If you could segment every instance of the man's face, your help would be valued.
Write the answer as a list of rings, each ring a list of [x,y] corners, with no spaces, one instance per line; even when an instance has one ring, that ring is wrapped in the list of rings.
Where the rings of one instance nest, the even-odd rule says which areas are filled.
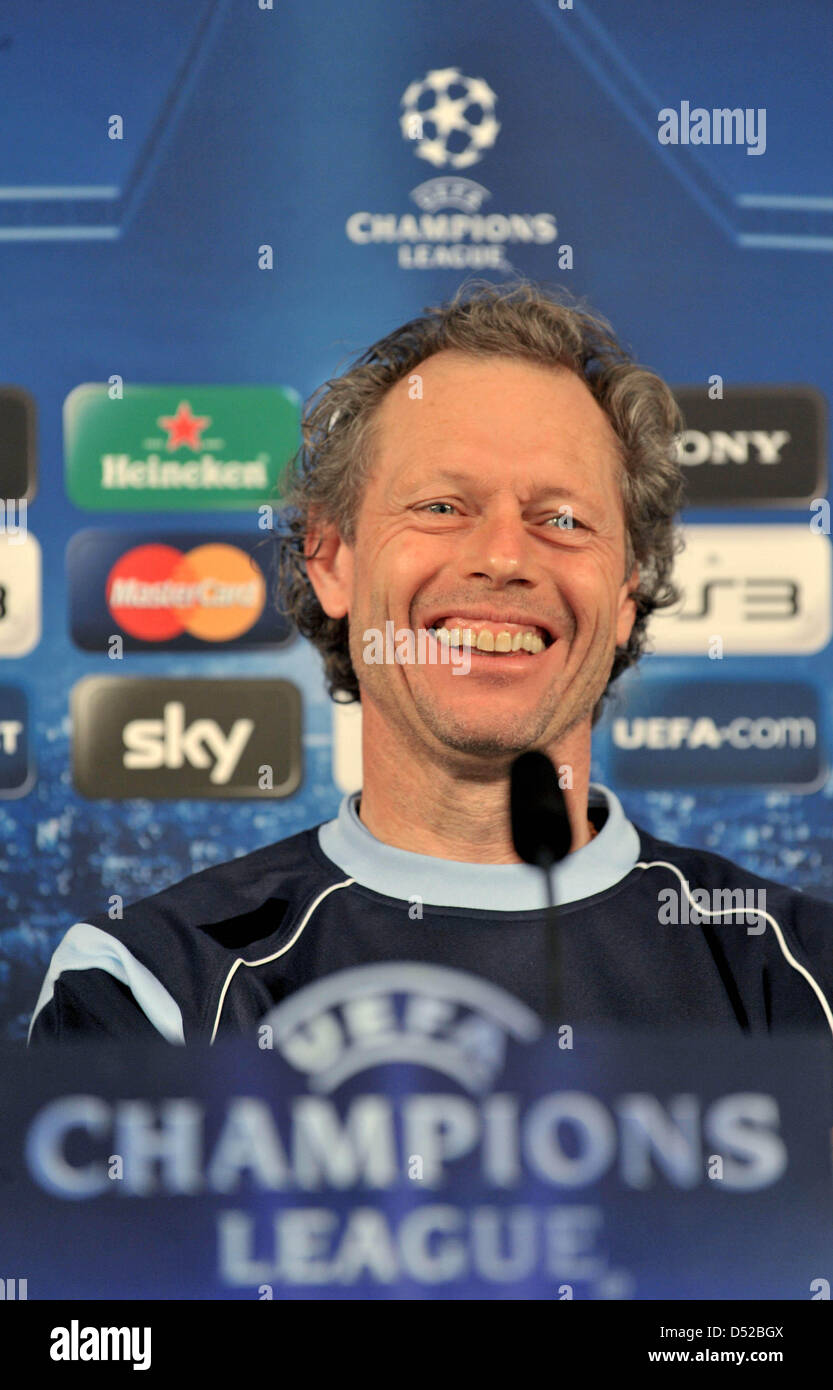
[[[563,734],[589,718],[608,680],[616,643],[626,642],[636,615],[625,578],[625,536],[615,436],[585,384],[575,374],[502,357],[474,358],[447,349],[421,363],[422,399],[411,399],[408,377],[394,385],[379,407],[376,458],[357,517],[354,546],[339,543],[325,605],[331,616],[348,615],[351,659],[360,684],[364,714],[384,720],[410,748],[416,739],[426,753],[494,758],[556,743]],[[455,674],[454,664],[366,664],[364,633],[391,621],[396,629],[441,628],[491,632],[497,647],[506,647],[505,631],[520,651],[472,651],[470,672]],[[544,650],[525,651],[524,633],[543,637]]]

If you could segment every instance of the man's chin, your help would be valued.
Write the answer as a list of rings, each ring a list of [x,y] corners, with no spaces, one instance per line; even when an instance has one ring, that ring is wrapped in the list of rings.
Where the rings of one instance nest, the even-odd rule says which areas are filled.
[[[590,723],[596,697],[591,692],[585,692],[585,699],[566,708],[562,701],[557,709],[514,711],[481,709],[477,711],[444,708],[431,701],[416,699],[415,703],[422,721],[438,741],[451,753],[455,752],[484,760],[505,758],[510,760],[528,750],[559,742],[584,722]]]
[[[535,745],[536,740],[518,742],[496,737],[478,737],[473,734],[467,737],[450,738],[446,735],[442,739],[443,744],[449,751],[480,760],[493,771],[496,761],[505,760],[510,761]]]
[[[491,717],[464,719],[451,714],[444,714],[432,707],[422,711],[422,718],[437,740],[450,751],[484,759],[493,759],[497,757],[513,757],[537,745],[550,733],[551,718],[504,720],[499,721]]]

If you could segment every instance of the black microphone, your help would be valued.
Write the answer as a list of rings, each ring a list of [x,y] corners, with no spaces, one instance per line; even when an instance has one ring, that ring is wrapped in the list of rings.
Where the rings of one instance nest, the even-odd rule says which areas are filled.
[[[529,751],[519,756],[512,765],[510,802],[512,835],[516,852],[524,862],[540,867],[544,871],[548,906],[547,931],[546,1008],[548,1021],[557,1022],[559,1018],[561,986],[560,956],[556,906],[554,902],[550,869],[571,851],[572,835],[564,796],[553,764],[545,754],[537,751]]]

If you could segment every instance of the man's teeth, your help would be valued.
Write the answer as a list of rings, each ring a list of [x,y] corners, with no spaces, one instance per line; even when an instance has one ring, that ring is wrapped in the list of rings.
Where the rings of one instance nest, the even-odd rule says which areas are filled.
[[[531,654],[537,654],[544,650],[546,645],[543,640],[536,632],[517,632],[511,635],[507,630],[496,634],[485,630],[476,633],[470,628],[453,627],[449,629],[442,626],[432,629],[439,641],[450,646],[465,646],[485,652],[507,653],[523,650]]]

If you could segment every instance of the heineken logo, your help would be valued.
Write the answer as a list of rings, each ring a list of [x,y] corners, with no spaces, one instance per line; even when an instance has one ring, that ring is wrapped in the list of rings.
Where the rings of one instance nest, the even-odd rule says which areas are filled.
[[[150,454],[145,460],[132,460],[128,454],[105,454],[101,461],[101,487],[105,490],[180,490],[195,491],[239,489],[265,494],[269,486],[269,476],[266,459],[262,457],[256,460],[222,462],[212,455],[204,454],[197,460],[187,462],[163,461],[158,454]]]
[[[206,416],[199,417],[194,415],[189,402],[181,401],[174,416],[159,416],[158,424],[168,432],[167,448],[171,451],[185,446],[195,450],[201,447],[201,433],[212,423],[210,417]]]
[[[117,386],[87,383],[72,390],[64,405],[66,479],[69,496],[78,506],[91,510],[199,510],[255,507],[276,497],[279,474],[300,445],[300,397],[292,388],[272,386]]]

